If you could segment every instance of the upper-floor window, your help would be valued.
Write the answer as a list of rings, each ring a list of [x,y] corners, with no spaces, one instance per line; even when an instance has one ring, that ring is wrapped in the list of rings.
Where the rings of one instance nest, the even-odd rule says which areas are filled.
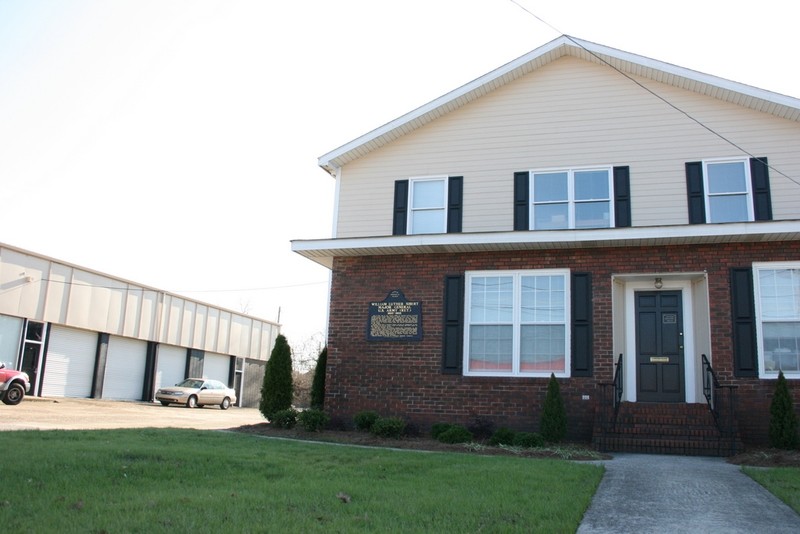
[[[687,184],[689,224],[742,222],[768,220],[772,219],[771,198],[767,157],[759,158],[731,158],[689,162],[685,163]]]
[[[421,234],[442,233],[446,232],[447,180],[446,176],[438,178],[428,178],[410,179],[410,197],[408,217],[409,234]]]
[[[568,270],[533,270],[529,271],[498,271],[468,272],[466,276],[466,315],[464,367],[466,375],[547,376],[554,372],[557,376],[568,376],[568,358],[570,342],[569,274]]]
[[[630,170],[628,166],[603,167],[523,171],[514,173],[514,230],[588,229],[592,228],[631,227]]]
[[[431,176],[397,180],[394,185],[393,235],[450,233],[461,232],[462,224],[462,202],[463,176]]]
[[[562,229],[603,228],[610,227],[613,219],[613,204],[611,200],[612,185],[610,168],[598,169],[543,171],[532,171],[530,184],[531,188],[531,213],[532,229],[537,230]]]
[[[753,214],[749,170],[746,160],[738,160],[734,161],[710,161],[704,162],[704,170],[706,198],[706,208],[708,215],[708,222],[717,223],[747,221],[753,220]]]
[[[788,376],[800,377],[800,263],[754,263],[754,282],[757,319],[756,327],[760,358],[760,373],[762,377],[775,377],[781,370]]]

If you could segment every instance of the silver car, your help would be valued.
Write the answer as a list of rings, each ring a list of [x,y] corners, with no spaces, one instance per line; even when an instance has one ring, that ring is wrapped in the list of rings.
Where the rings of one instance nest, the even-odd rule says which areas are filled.
[[[172,404],[183,404],[189,408],[200,407],[206,405],[217,405],[224,410],[228,409],[231,405],[236,403],[237,398],[234,390],[217,380],[198,378],[187,378],[175,386],[160,388],[156,393],[155,399],[165,406]]]

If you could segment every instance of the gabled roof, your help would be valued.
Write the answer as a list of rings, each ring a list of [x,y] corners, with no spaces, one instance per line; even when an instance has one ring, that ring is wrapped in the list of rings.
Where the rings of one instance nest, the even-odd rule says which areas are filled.
[[[564,35],[386,124],[359,137],[319,158],[318,164],[331,174],[335,174],[336,169],[486,94],[564,56],[573,56],[598,64],[608,64],[626,74],[638,76],[674,86],[790,120],[800,121],[800,99],[779,94],[626,52],[569,36]]]

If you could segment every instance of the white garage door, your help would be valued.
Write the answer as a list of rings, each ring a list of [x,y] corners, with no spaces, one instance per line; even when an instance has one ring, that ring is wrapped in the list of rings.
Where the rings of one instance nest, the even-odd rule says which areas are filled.
[[[159,387],[175,385],[185,378],[187,359],[187,349],[168,345],[159,345],[158,352],[158,360],[155,384],[156,391]]]
[[[218,380],[228,385],[230,366],[230,356],[210,353],[205,353],[203,368],[203,377]]]
[[[93,378],[98,339],[98,333],[68,328],[63,326],[53,325],[51,329],[45,365],[42,392],[42,396],[71,397],[90,397]]]
[[[102,397],[107,399],[130,400],[141,400],[146,367],[146,361],[147,341],[111,336],[109,342],[103,388]]]

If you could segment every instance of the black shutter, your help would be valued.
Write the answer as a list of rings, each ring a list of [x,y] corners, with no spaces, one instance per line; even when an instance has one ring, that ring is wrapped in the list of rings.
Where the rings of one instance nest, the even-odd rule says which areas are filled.
[[[755,221],[772,220],[771,198],[769,178],[769,170],[767,157],[750,158],[750,167],[753,197],[754,217]]]
[[[705,196],[703,182],[703,171],[702,162],[689,162],[685,163],[686,173],[687,188],[688,200],[689,224],[701,224],[706,222],[705,207]]]
[[[392,235],[406,235],[407,231],[407,218],[408,198],[409,180],[395,180],[394,199],[393,224],[393,230]]]
[[[445,279],[443,315],[444,315],[444,325],[442,367],[442,374],[461,374],[463,357],[463,325],[464,279],[463,275],[448,275]]]
[[[571,376],[578,377],[589,377],[593,375],[593,360],[592,353],[593,349],[592,320],[592,286],[590,273],[573,273],[571,279],[571,330]]]
[[[628,166],[613,167],[614,206],[615,216],[614,227],[631,227],[631,222],[630,180],[630,174]]]
[[[463,176],[450,176],[448,182],[448,195],[447,218],[447,233],[458,233],[462,231],[462,207],[463,185]]]
[[[751,268],[732,268],[730,272],[732,320],[733,332],[734,375],[738,377],[754,377],[758,375],[756,336],[756,323],[753,284],[752,272]]]
[[[514,172],[514,230],[530,230],[529,219],[529,172]]]

